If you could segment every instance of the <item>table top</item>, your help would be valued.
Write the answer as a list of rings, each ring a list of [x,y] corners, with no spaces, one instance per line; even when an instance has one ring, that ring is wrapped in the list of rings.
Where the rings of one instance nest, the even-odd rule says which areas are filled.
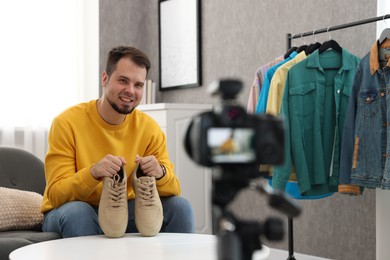
[[[168,260],[198,259],[213,260],[217,258],[214,248],[216,244],[216,237],[212,235],[190,234],[160,233],[154,237],[143,237],[138,234],[126,234],[121,238],[109,238],[103,235],[99,236],[88,236],[54,240],[38,243],[17,249],[10,254],[10,260],[28,259],[33,260],[46,260],[91,259],[97,260],[116,259],[140,259],[144,260],[151,259],[157,260],[170,259]]]
[[[89,236],[61,239],[32,244],[15,250],[9,256],[9,260],[20,260],[24,259],[35,260],[66,260],[70,259],[79,260],[99,260],[114,259],[119,260],[123,259],[162,260],[176,260],[191,259],[213,260],[217,259],[216,247],[217,239],[215,235],[195,234],[161,233],[154,237],[143,237],[138,234],[126,234],[121,238],[109,238],[103,235],[97,236]],[[255,252],[253,260],[274,259],[287,259],[287,251],[274,249],[263,246],[263,250]],[[300,260],[311,259],[324,259],[315,257],[305,258],[300,253]]]

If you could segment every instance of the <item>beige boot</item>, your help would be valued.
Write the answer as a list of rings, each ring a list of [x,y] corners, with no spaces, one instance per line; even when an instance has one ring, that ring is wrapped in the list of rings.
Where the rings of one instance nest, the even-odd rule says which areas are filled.
[[[115,238],[122,237],[125,233],[127,227],[128,221],[128,213],[127,190],[127,177],[123,166],[120,171],[113,178],[105,177],[103,180],[103,185],[101,197],[99,206],[98,215],[98,219],[100,226],[104,233],[108,237]]]
[[[132,183],[135,194],[135,223],[138,230],[142,236],[154,236],[159,233],[162,225],[163,217],[163,213],[161,201],[156,187],[156,182],[155,177],[142,176],[142,171],[137,164],[133,172],[132,177]]]

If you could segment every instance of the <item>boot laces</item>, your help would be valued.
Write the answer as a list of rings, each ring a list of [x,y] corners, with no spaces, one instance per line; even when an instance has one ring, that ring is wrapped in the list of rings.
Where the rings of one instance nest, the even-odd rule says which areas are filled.
[[[115,208],[123,206],[126,201],[126,186],[124,181],[123,179],[121,183],[120,181],[120,177],[117,173],[115,176],[114,174],[113,180],[110,184],[108,188],[108,190],[110,201],[110,205]]]
[[[139,194],[138,193],[140,200],[140,204],[146,206],[151,206],[155,202],[156,196],[154,185],[154,181],[153,178],[143,178],[143,181],[139,180],[138,186]]]

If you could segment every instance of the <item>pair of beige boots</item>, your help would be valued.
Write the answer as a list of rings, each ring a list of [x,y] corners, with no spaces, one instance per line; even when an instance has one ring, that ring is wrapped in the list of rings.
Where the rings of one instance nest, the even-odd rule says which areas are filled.
[[[127,176],[123,166],[120,171],[112,178],[106,177],[103,180],[103,185],[98,214],[98,218],[100,226],[107,237],[116,238],[124,236],[128,223]],[[161,229],[163,218],[162,204],[157,190],[155,177],[144,176],[138,164],[132,174],[132,184],[135,194],[135,223],[138,230],[142,236],[155,236]]]

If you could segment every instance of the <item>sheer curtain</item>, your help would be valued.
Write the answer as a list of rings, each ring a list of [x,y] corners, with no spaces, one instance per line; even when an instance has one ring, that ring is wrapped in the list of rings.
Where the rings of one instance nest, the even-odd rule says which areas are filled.
[[[0,30],[2,37],[0,44],[0,74],[2,79],[1,83],[0,122],[0,146],[14,146],[25,149],[33,153],[43,160],[47,149],[47,133],[53,118],[64,109],[75,104],[98,96],[98,0],[13,0],[0,3]]]

